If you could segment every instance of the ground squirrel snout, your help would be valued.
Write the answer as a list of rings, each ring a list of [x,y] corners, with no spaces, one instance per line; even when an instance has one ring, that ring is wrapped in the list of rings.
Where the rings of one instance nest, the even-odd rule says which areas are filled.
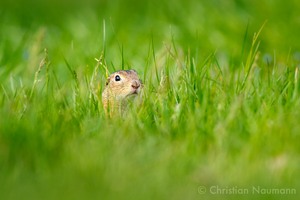
[[[128,99],[133,97],[133,98],[139,94],[142,87],[143,87],[142,82],[139,78],[137,72],[134,70],[122,70],[112,73],[107,79],[105,88],[102,93],[102,100],[103,106],[106,112],[110,109],[110,114],[113,112],[119,111],[123,111],[126,106],[127,102]]]

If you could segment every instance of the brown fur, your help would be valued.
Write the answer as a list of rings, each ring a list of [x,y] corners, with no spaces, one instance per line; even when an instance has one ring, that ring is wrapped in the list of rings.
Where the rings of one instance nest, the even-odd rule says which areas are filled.
[[[107,80],[105,88],[102,93],[102,101],[104,109],[106,113],[110,113],[110,116],[115,115],[113,114],[119,113],[121,114],[125,109],[127,105],[127,102],[129,98],[137,96],[139,93],[141,89],[142,85],[142,83],[138,76],[137,72],[134,70],[121,70],[116,72],[115,72],[110,75]],[[120,81],[116,81],[116,76],[120,77]]]

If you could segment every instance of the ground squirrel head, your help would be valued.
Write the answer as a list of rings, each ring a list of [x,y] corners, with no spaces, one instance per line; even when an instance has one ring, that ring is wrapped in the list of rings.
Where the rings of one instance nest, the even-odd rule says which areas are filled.
[[[102,102],[105,110],[109,109],[108,108],[112,109],[117,108],[119,109],[124,103],[128,98],[137,96],[137,94],[139,94],[142,87],[142,83],[138,76],[137,72],[134,70],[121,70],[113,73],[107,78],[105,89],[103,90],[102,97]]]

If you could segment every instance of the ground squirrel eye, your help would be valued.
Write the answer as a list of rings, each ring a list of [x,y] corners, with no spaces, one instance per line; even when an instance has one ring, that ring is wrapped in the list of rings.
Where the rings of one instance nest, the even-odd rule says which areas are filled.
[[[115,81],[120,81],[121,79],[119,75],[116,75],[115,77]]]

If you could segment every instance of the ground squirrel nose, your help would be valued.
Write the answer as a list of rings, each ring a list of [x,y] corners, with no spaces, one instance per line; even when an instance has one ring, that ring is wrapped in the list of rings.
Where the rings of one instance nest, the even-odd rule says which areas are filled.
[[[131,88],[138,89],[140,87],[140,83],[137,81],[133,81],[131,86],[133,87]]]

